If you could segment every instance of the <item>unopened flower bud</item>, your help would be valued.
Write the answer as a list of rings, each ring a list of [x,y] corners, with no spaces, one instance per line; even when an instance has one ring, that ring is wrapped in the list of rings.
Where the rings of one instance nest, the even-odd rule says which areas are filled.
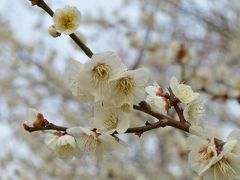
[[[55,38],[61,35],[61,33],[57,32],[54,26],[53,25],[49,27],[48,30],[48,31],[51,36]]]

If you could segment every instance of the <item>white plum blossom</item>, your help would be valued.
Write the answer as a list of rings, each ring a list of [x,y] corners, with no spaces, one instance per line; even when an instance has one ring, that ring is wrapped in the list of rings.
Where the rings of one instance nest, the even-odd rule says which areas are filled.
[[[214,142],[210,140],[204,139],[200,137],[193,135],[191,135],[187,140],[187,144],[189,148],[190,152],[189,155],[189,162],[193,170],[198,173],[199,177],[200,176],[209,168],[215,163],[217,156],[217,152],[215,148]]]
[[[202,100],[198,97],[187,105],[184,110],[183,113],[185,119],[192,124],[197,125],[199,124],[199,121],[203,114],[204,110],[204,106]]]
[[[222,180],[235,179],[235,177],[240,175],[240,170],[239,166],[240,160],[240,132],[233,131],[225,142],[213,136],[213,132],[208,133],[201,128],[193,127],[195,132],[202,134],[204,131],[206,134],[202,136],[190,135],[187,140],[187,143],[190,151],[189,156],[189,162],[193,170],[198,173],[198,175],[203,177],[203,180],[218,180],[218,179]]]
[[[191,102],[196,99],[199,95],[199,93],[192,92],[194,91],[192,90],[191,86],[180,83],[178,81],[176,78],[177,77],[172,77],[170,81],[170,87],[173,92],[173,93],[182,103],[186,103],[186,104]]]
[[[135,70],[131,70],[124,72],[115,78],[111,80],[111,85],[112,95],[109,100],[118,106],[121,106],[125,104],[134,105],[132,104],[137,104],[143,100],[144,100],[145,93],[145,89],[144,89],[149,80],[149,71],[144,68],[142,68]]]
[[[83,90],[79,84],[79,81],[81,74],[80,72],[83,70],[83,64],[77,61],[73,60],[69,60],[67,63],[66,68],[66,74],[67,78],[66,78],[68,86],[72,93],[78,100],[89,103],[93,103],[94,101],[94,96],[87,90]]]
[[[79,147],[78,146],[74,137],[70,135],[66,134],[64,134],[61,132],[55,131],[57,132],[51,133],[46,133],[45,142],[60,158],[69,160],[73,158],[74,156],[79,158],[80,156],[81,158],[82,154]]]
[[[191,81],[191,84],[193,84],[195,88],[199,88],[198,89],[210,87],[214,80],[211,72],[210,68],[205,67],[203,68],[199,68],[194,71],[192,75],[194,77]]]
[[[89,154],[90,156],[94,156],[99,160],[101,160],[104,156],[105,155],[115,150],[119,150],[126,153],[127,149],[126,144],[119,139],[115,139],[113,136],[103,133],[99,133],[95,130],[91,130],[86,128],[80,127],[72,127],[67,129],[67,133],[75,137],[78,144],[82,151]]]
[[[129,127],[129,119],[127,115],[122,110],[114,108],[110,108],[112,109],[99,109],[95,110],[93,121],[93,126],[97,128],[98,129],[111,134],[112,133],[116,131],[119,133],[124,133]]]
[[[145,100],[150,106],[153,111],[158,112],[164,114],[168,113],[167,112],[167,107],[168,105],[165,98],[161,96],[162,90],[159,85],[155,82],[154,82],[153,86],[147,86],[145,89],[145,90],[147,93],[148,94]]]
[[[78,85],[81,89],[86,90],[93,94],[96,98],[103,99],[110,95],[111,91],[109,84],[110,80],[127,70],[126,66],[122,63],[122,61],[118,55],[113,52],[103,52],[105,53],[94,54],[91,59],[91,60],[86,63],[82,65],[83,67],[79,72],[78,81]]]
[[[53,17],[53,24],[57,32],[63,33],[68,35],[71,34],[79,27],[80,23],[81,14],[77,8],[76,7],[68,6],[62,9],[57,9],[54,14]]]
[[[218,156],[217,162],[213,165],[205,172],[203,177],[204,179],[205,180],[213,180],[211,179],[220,180],[231,180],[235,179],[240,176],[240,169],[239,165],[240,161],[239,147],[240,145],[239,140],[235,139],[228,139],[225,143],[222,151]]]

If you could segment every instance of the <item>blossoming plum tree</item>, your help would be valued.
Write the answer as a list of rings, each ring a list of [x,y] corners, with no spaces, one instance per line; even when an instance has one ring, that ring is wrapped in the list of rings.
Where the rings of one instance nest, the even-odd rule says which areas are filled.
[[[167,88],[160,87],[156,82],[153,82],[150,72],[147,68],[129,69],[127,67],[116,53],[112,52],[93,53],[74,33],[80,24],[80,20],[81,14],[77,8],[68,6],[53,12],[49,6],[42,0],[31,0],[32,4],[41,8],[47,12],[53,19],[53,24],[49,28],[50,36],[57,37],[62,33],[70,36],[88,57],[88,62],[83,64],[75,60],[71,60],[67,63],[66,70],[66,77],[69,88],[74,96],[81,101],[87,103],[93,110],[93,115],[90,119],[91,127],[85,127],[81,126],[73,127],[65,127],[53,124],[53,122],[46,119],[43,114],[34,109],[30,108],[27,116],[27,120],[23,125],[24,129],[30,132],[41,131],[45,134],[46,138],[45,143],[55,152],[57,156],[63,159],[81,158],[84,154],[92,156],[97,158],[97,160],[102,160],[104,156],[114,151],[127,153],[127,143],[122,140],[119,135],[122,134],[132,133],[140,137],[145,132],[162,127],[163,128],[170,126],[188,133],[187,142],[189,150],[189,163],[191,168],[200,176],[207,180],[214,179],[234,179],[239,175],[240,151],[239,131],[233,131],[225,141],[216,135],[213,130],[207,127],[201,122],[201,118],[204,112],[204,105],[199,93],[193,91],[192,87],[172,77]],[[157,121],[152,123],[146,121],[145,125],[134,127],[130,126],[130,113],[136,110],[154,117]],[[181,63],[186,56],[187,51],[183,45],[180,45],[176,55],[177,60]],[[174,110],[178,117],[171,116]]]

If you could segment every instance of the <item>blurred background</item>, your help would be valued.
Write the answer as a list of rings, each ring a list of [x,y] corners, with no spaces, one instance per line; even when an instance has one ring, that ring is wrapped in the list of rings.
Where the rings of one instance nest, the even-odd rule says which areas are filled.
[[[82,125],[87,127],[91,114],[91,110],[87,105],[76,100],[71,94],[66,84],[65,77],[65,64],[70,59],[75,59],[85,63],[88,59],[84,54],[71,40],[68,36],[63,35],[55,39],[48,34],[48,27],[53,24],[51,18],[36,6],[32,7],[29,0],[15,1],[1,0],[0,13],[0,171],[0,179],[6,180],[17,179],[25,180],[32,179],[68,179],[73,180],[77,179],[158,180],[171,180],[178,179],[183,180],[200,179],[190,168],[187,162],[186,134],[176,129],[168,128],[154,130],[146,133],[140,138],[134,135],[121,135],[129,144],[129,155],[113,154],[100,163],[93,163],[87,156],[81,160],[74,160],[66,162],[57,158],[44,144],[44,134],[40,132],[30,134],[22,129],[22,124],[25,120],[28,107],[36,108],[45,115],[48,120],[56,124],[67,126]],[[151,70],[153,79],[159,83],[163,88],[168,88],[170,77],[175,76],[183,82],[191,85],[195,91],[200,92],[206,106],[206,110],[202,122],[213,127],[225,137],[231,130],[239,128],[240,122],[240,0],[234,0],[113,0],[67,0],[45,0],[54,10],[68,5],[74,5],[82,12],[81,26],[76,34],[95,52],[116,51],[131,70],[142,66],[147,67]],[[146,120],[155,121],[151,117],[134,111],[131,115],[131,126],[143,125]]]

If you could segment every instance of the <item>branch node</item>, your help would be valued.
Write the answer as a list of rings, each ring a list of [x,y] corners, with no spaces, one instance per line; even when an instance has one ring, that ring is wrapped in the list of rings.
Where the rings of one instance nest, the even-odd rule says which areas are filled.
[[[141,134],[142,136],[143,132],[136,132],[135,135],[136,135],[140,138],[141,138]]]
[[[145,110],[150,111],[151,109],[150,105],[146,103],[148,102],[144,101],[141,101],[139,104],[139,106]]]
[[[152,124],[147,121],[145,123],[146,126],[152,126]]]

